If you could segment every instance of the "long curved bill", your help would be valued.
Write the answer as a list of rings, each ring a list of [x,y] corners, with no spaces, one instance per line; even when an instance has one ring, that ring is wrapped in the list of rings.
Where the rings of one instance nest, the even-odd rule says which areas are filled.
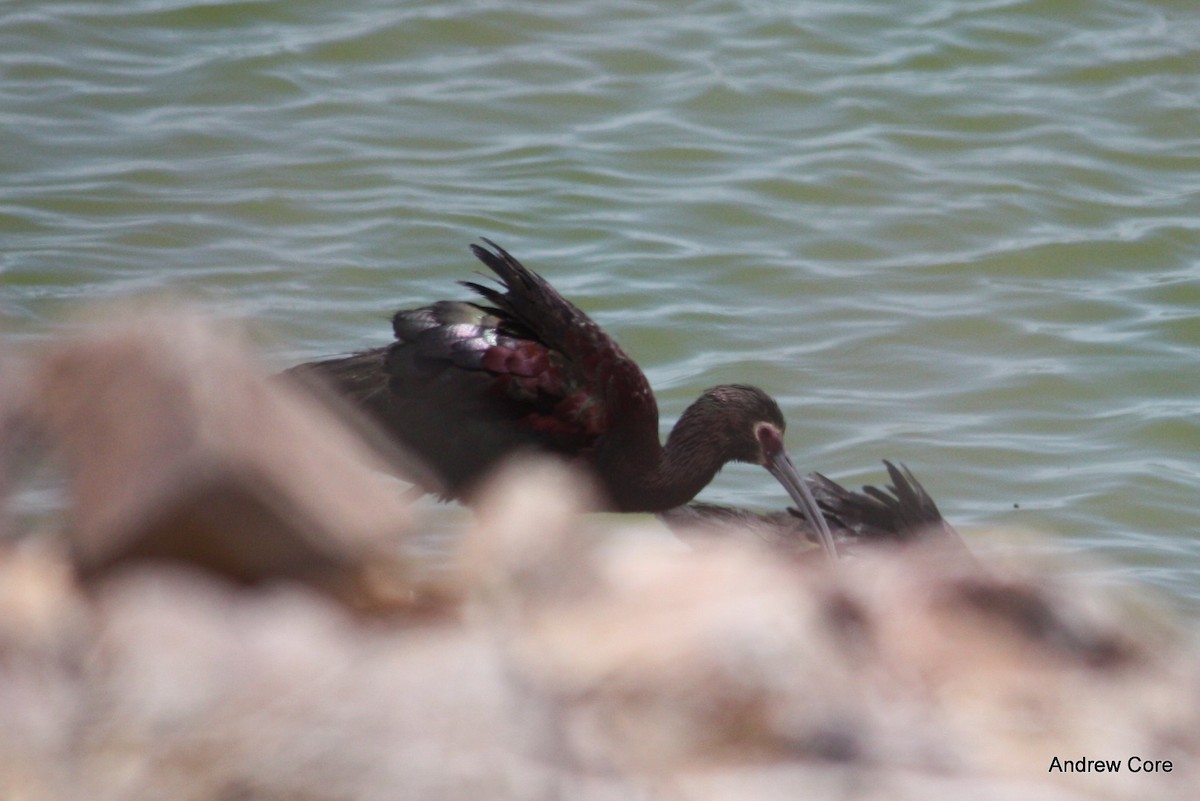
[[[792,462],[786,451],[780,449],[770,456],[765,467],[778,480],[814,527],[821,545],[831,560],[838,560],[838,555],[832,534],[814,497]]]

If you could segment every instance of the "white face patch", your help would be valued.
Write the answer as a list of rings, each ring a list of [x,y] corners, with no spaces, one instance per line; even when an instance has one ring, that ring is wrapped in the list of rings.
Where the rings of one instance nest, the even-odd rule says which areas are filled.
[[[778,428],[769,423],[758,423],[755,427],[755,435],[761,450],[761,455],[764,461],[783,450],[783,437]]]

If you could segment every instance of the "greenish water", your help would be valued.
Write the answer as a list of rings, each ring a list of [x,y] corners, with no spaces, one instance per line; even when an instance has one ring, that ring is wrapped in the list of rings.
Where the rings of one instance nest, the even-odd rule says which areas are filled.
[[[453,281],[474,275],[466,243],[485,234],[543,273],[609,329],[648,372],[668,424],[704,386],[729,381],[756,382],[777,396],[790,420],[789,443],[798,464],[855,483],[881,480],[880,457],[908,462],[959,526],[1030,526],[1049,532],[1048,545],[1109,560],[1123,577],[1157,586],[1192,611],[1200,609],[1198,350],[1200,334],[1200,7],[1192,3],[1101,0],[1094,2],[531,2],[23,2],[0,3],[0,295],[6,339],[27,341],[56,331],[82,302],[164,289],[267,327],[276,364],[386,341],[392,309],[463,294]],[[758,468],[727,469],[705,498],[767,508],[785,503],[779,487]]]

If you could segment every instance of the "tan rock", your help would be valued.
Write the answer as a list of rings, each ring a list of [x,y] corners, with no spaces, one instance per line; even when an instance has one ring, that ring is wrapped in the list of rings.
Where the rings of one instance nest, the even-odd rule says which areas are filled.
[[[33,416],[63,450],[71,481],[71,545],[80,573],[90,578],[132,559],[180,559],[245,582],[287,577],[308,581],[369,606],[382,591],[402,603],[417,590],[409,582],[400,549],[410,515],[397,485],[385,476],[378,458],[328,412],[296,387],[269,379],[236,338],[188,311],[166,308],[97,327],[47,349],[35,381]],[[364,582],[364,568],[370,564],[374,573]]]

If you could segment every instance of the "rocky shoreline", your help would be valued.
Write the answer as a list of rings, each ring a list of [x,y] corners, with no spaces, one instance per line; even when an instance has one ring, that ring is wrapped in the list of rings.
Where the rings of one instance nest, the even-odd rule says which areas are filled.
[[[29,351],[4,356],[7,379],[0,393],[0,491],[12,492],[30,458],[57,462],[67,479],[69,506],[60,530],[27,531],[5,516],[0,551],[0,799],[28,800],[351,799],[705,799],[1192,799],[1200,782],[1200,672],[1192,644],[1167,617],[1010,556],[968,562],[931,549],[880,550],[837,565],[786,555],[744,537],[706,537],[691,547],[643,536],[635,524],[589,524],[586,482],[556,464],[528,461],[509,467],[484,491],[449,568],[428,566],[411,546],[422,522],[388,473],[388,461],[406,457],[372,445],[303,389],[274,379],[235,335],[189,310],[140,310]],[[1053,771],[1053,759],[1156,764],[1156,771]]]

